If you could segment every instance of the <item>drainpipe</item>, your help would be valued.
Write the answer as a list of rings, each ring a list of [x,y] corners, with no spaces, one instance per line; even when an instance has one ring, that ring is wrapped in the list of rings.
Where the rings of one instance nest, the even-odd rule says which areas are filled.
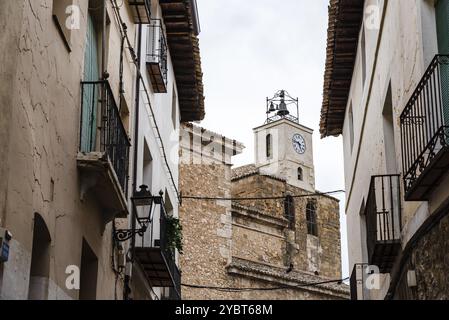
[[[135,91],[135,118],[134,122],[133,161],[132,185],[131,196],[137,189],[137,173],[138,151],[139,118],[140,98],[140,76],[138,73],[136,76]],[[127,273],[125,276],[125,286],[124,299],[129,301],[129,294],[131,290],[129,286],[130,284],[130,278],[132,273],[132,269],[134,261],[135,251],[135,245],[136,239],[134,234],[131,239],[131,245],[130,250],[131,256],[127,262],[128,264]],[[142,45],[141,41],[142,31],[142,26],[139,24],[138,31],[137,58],[137,62],[140,67],[141,49]],[[135,231],[136,225],[136,213],[134,205],[132,205],[131,212],[131,229]]]
[[[102,79],[105,80],[109,77],[107,77],[106,62],[106,42],[107,18],[107,5],[106,0],[103,0],[103,5],[102,32],[102,60],[101,58],[102,64],[101,68],[102,72]]]

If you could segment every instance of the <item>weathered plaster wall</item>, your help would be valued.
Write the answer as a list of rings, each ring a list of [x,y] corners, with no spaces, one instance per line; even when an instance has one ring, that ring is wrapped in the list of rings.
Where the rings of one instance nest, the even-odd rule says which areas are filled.
[[[115,275],[111,268],[111,224],[104,226],[101,211],[92,195],[80,202],[76,156],[78,148],[80,109],[80,82],[83,77],[83,70],[87,12],[87,1],[73,1],[81,10],[80,30],[72,30],[70,41],[71,51],[66,48],[52,18],[52,1],[23,1],[23,8],[14,0],[15,13],[9,5],[13,1],[2,1],[1,7],[10,7],[0,13],[8,15],[0,21],[6,21],[8,32],[20,35],[15,39],[1,37],[1,47],[9,47],[10,56],[2,55],[2,65],[15,66],[16,70],[9,70],[9,88],[2,87],[2,101],[6,96],[6,105],[11,107],[9,127],[2,125],[2,148],[7,137],[10,148],[1,154],[6,159],[0,163],[8,170],[0,180],[9,182],[5,201],[1,200],[1,207],[6,217],[2,222],[13,235],[13,244],[11,250],[11,259],[4,265],[1,298],[27,299],[33,234],[33,219],[35,211],[42,216],[49,230],[51,238],[49,298],[55,299],[78,298],[78,291],[65,289],[66,269],[68,265],[80,265],[82,239],[86,239],[98,258],[97,299],[114,299]],[[111,54],[109,71],[112,79],[117,79],[118,63]],[[133,33],[134,25],[129,22],[126,9],[122,9],[121,13],[128,25],[129,33]],[[116,36],[118,32],[115,20],[111,19],[110,34]],[[116,41],[111,41],[109,52],[117,52]],[[129,83],[132,74],[125,72],[125,82]],[[108,5],[108,16],[113,17],[110,5]],[[133,101],[127,101],[130,107]],[[19,8],[23,10],[22,17]]]
[[[19,56],[15,50],[2,50],[0,57],[0,65],[2,65],[0,73],[0,80],[2,84],[0,88],[0,103],[1,107],[0,128],[0,146],[2,151],[0,155],[0,226],[4,225],[6,214],[6,201],[8,181],[7,176],[8,168],[7,161],[10,139],[10,126],[14,100],[18,97],[9,94],[15,90],[16,81],[14,81],[17,70],[17,63]],[[0,26],[3,31],[0,35],[0,42],[4,48],[17,48],[18,46],[21,25],[18,23],[10,23],[9,17],[16,17],[18,21],[21,21],[26,1],[2,1],[0,4]]]

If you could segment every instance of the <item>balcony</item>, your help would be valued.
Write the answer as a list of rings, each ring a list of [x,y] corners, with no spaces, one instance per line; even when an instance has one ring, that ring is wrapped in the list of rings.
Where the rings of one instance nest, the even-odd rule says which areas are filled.
[[[80,172],[81,199],[91,195],[97,200],[102,210],[105,223],[109,222],[115,217],[123,218],[127,216],[126,196],[128,177],[128,165],[130,142],[119,114],[119,110],[115,101],[108,81],[97,81],[95,82],[82,82],[82,99],[80,123],[80,144],[77,159],[77,165]]]
[[[366,204],[365,212],[367,236],[367,247],[369,264],[378,266],[381,273],[389,273],[401,248],[401,208],[400,185],[400,175],[381,175],[372,177]]]
[[[150,21],[151,14],[150,10],[151,6],[151,0],[128,0],[128,4],[130,8],[131,9],[133,22],[136,24],[148,24]]]
[[[365,284],[369,273],[368,268],[369,268],[368,264],[355,264],[350,278],[350,292],[351,300],[364,300],[366,295],[366,288]]]
[[[165,37],[165,33],[161,19],[155,19],[150,22],[148,29],[147,50],[146,59],[146,65],[154,93],[166,93],[167,91],[168,56],[167,42]]]
[[[430,192],[437,186],[440,180],[449,168],[449,55],[436,55],[432,61],[400,116],[404,178],[405,197],[406,201],[424,201],[428,200]]]
[[[163,299],[179,300],[181,296],[181,276],[175,260],[175,249],[170,248],[167,230],[169,216],[167,215],[162,197],[154,197],[154,207],[147,221],[147,230],[136,238],[135,250],[134,248],[136,262],[140,264],[149,283],[154,287],[165,288],[166,294]],[[140,225],[145,218],[141,222],[137,221]],[[160,210],[156,210],[159,206]]]

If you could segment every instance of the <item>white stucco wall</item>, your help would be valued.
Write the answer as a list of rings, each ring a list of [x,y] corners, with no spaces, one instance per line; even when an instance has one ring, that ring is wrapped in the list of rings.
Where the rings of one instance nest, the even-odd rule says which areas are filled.
[[[160,147],[159,135],[162,141],[176,188],[178,188],[178,183],[179,171],[178,167],[179,159],[179,135],[180,117],[179,102],[176,98],[176,114],[173,121],[172,117],[173,89],[176,93],[175,97],[178,97],[174,72],[170,54],[168,56],[167,93],[154,93],[153,89],[146,66],[147,42],[149,38],[147,25],[142,25],[141,62],[141,71],[144,83],[148,93],[148,97],[141,82],[140,86],[139,109],[138,140],[137,171],[136,189],[143,184],[148,185],[153,195],[158,196],[160,191],[164,192],[164,199],[168,196],[173,207],[173,216],[178,218],[178,197],[170,181],[171,178],[166,168],[163,153]],[[144,173],[149,168],[144,168],[144,160],[145,148],[149,151],[152,159],[151,168],[151,179],[145,178],[149,175]],[[161,9],[158,1],[152,0],[152,19],[162,19]],[[158,239],[159,233],[159,210],[157,210],[153,222],[154,237]],[[153,288],[152,295],[156,294],[160,297],[162,290],[159,288]],[[154,120],[159,128],[159,134],[154,127]],[[150,104],[154,114],[154,119],[151,114]]]
[[[401,143],[399,117],[416,87],[429,63],[437,52],[437,44],[433,1],[421,0],[409,0],[381,1],[369,0],[366,6],[378,3],[380,11],[380,17],[384,16],[384,21],[379,28],[371,29],[365,26],[367,61],[367,74],[364,87],[362,79],[361,55],[360,42],[353,75],[347,109],[352,105],[354,129],[354,144],[352,150],[350,144],[350,128],[348,111],[344,122],[343,134],[345,169],[347,229],[348,233],[349,266],[352,270],[354,263],[367,263],[365,222],[360,213],[363,203],[367,198],[370,181],[372,175],[402,173]],[[383,127],[383,109],[390,82],[391,84],[394,132],[396,153],[394,157],[399,172],[388,172],[386,158],[385,143]],[[428,216],[427,206],[419,202],[405,202],[402,194],[402,214],[403,232],[402,246],[404,247],[423,220],[414,216]],[[439,190],[429,203],[429,208],[436,208],[447,196],[447,191]],[[382,298],[390,282],[383,277],[381,290],[376,292],[371,298]]]

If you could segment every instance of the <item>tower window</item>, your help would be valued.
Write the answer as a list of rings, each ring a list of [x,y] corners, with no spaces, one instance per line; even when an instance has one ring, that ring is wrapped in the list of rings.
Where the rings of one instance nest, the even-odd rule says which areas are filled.
[[[307,230],[308,234],[315,236],[318,236],[317,220],[316,209],[317,205],[315,200],[309,200],[306,207],[306,216]]]
[[[269,159],[273,158],[272,157],[272,135],[270,134],[269,133],[266,137],[266,157]]]
[[[298,167],[298,171],[297,172],[298,176],[298,180],[301,181],[303,181],[303,171],[302,167]]]
[[[292,196],[288,195],[289,196],[286,196],[284,204],[284,215],[287,220],[288,220],[290,229],[294,229],[295,225],[295,213],[294,200]]]

